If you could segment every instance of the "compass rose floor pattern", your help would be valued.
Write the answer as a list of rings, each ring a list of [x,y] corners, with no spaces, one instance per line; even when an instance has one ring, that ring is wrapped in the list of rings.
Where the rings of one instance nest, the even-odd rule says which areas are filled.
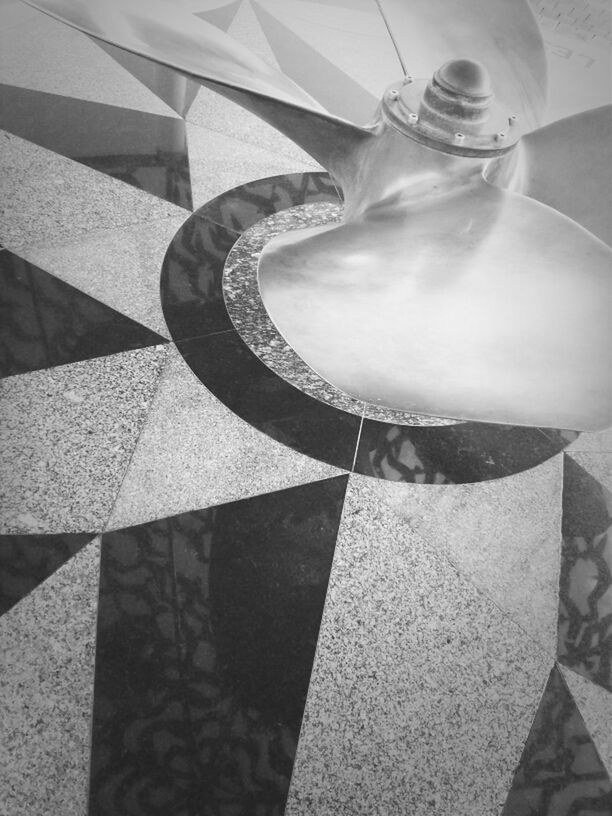
[[[292,359],[240,320],[240,304],[225,308],[223,273],[230,252],[241,270],[240,235],[277,212],[341,206],[332,184],[311,159],[272,129],[201,87],[47,19],[16,0],[0,0],[0,126],[3,199],[0,233],[0,411],[2,436],[0,558],[0,813],[4,816],[424,816],[587,816],[612,813],[612,435],[458,425],[425,428],[372,412],[341,395],[318,397],[313,373],[269,361]],[[323,98],[335,87],[346,115],[371,103],[400,68],[373,1],[182,0],[184,7],[224,29]],[[597,24],[597,49],[608,36],[601,3],[591,0],[591,16],[559,3],[533,3],[547,38],[584,37]]]

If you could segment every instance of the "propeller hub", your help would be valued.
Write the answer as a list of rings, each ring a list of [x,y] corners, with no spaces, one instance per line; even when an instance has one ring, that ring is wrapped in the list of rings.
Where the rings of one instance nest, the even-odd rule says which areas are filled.
[[[456,59],[447,62],[438,69],[430,80],[406,78],[388,88],[382,103],[383,115],[391,125],[406,135],[435,149],[448,153],[476,157],[498,156],[510,150],[519,140],[521,133],[515,116],[496,102],[488,70],[481,63],[467,59]]]

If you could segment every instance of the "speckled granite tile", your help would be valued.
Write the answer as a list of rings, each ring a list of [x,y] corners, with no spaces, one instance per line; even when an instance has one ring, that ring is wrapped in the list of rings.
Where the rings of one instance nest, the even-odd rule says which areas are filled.
[[[568,446],[567,452],[571,454],[575,452],[601,452],[612,453],[612,428],[600,432],[594,433],[584,432],[579,435],[577,439]]]
[[[20,250],[20,256],[164,336],[170,337],[160,304],[160,271],[165,253],[172,238],[185,220],[185,216],[167,218],[120,229],[96,230],[76,239],[56,243],[52,240],[43,244],[27,245]]]
[[[0,786],[0,812],[12,816],[83,816],[86,810],[91,708],[92,701],[100,545],[98,538],[79,553],[0,620],[0,640],[3,644],[0,686],[3,714],[1,719],[0,760],[3,782]]]
[[[295,160],[255,146],[194,124],[187,121],[187,134],[189,151],[190,169],[194,206],[197,208],[216,196],[239,185],[261,178],[265,178],[283,173],[301,172],[318,168],[316,164],[299,162]]]
[[[122,227],[173,216],[185,218],[185,210],[101,173],[0,130],[0,199],[3,203],[0,209],[0,244],[17,251],[26,244],[66,240],[94,230]]]
[[[612,776],[612,693],[565,667],[559,667],[583,717],[604,764]]]
[[[380,488],[381,499],[407,523],[410,529],[447,557],[460,572],[527,633],[536,638],[553,658],[556,652],[558,592],[561,546],[561,521],[562,457],[559,456],[529,471],[506,478],[473,484],[417,486],[384,483]]]
[[[187,121],[200,126],[273,153],[291,161],[297,166],[302,166],[317,170],[321,169],[317,162],[294,143],[278,131],[254,115],[209,89],[201,87],[187,115]]]
[[[0,468],[0,514],[3,533],[40,532],[77,532],[101,530],[109,515],[126,467],[146,417],[169,347],[164,345],[62,366],[4,379],[0,385],[0,411],[3,421],[0,431],[0,447],[3,452]]]
[[[245,342],[270,369],[309,395],[328,404],[352,413],[372,418],[409,424],[428,425],[449,424],[449,420],[404,413],[366,404],[350,396],[323,379],[301,359],[281,335],[270,318],[260,297],[257,275],[258,259],[267,242],[286,231],[338,222],[342,216],[342,207],[338,204],[321,202],[294,207],[263,219],[245,231],[229,253],[224,269],[223,284],[224,297],[231,320]]]
[[[544,687],[552,662],[528,637],[429,545],[416,535],[409,524],[381,502],[381,483],[353,476],[349,484],[289,798],[286,816],[345,816],[404,814],[414,816],[467,816],[499,814]]]
[[[225,407],[200,383],[176,350],[171,349],[169,362],[117,499],[108,527],[114,529],[198,508],[264,493],[337,475],[343,471],[293,451],[256,430]]]
[[[0,11],[0,82],[33,89],[164,115],[175,115],[173,111],[113,60],[88,37],[40,12],[18,2]]]

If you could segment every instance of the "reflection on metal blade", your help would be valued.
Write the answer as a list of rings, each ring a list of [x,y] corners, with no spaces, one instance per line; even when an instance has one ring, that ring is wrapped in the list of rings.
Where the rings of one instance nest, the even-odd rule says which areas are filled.
[[[546,87],[546,60],[541,36],[535,19],[525,0],[411,0],[378,0],[380,6],[405,67],[406,72],[416,77],[430,77],[437,68],[448,60],[466,58],[483,63],[490,73],[497,100],[521,118],[524,129],[529,130],[539,126],[545,105]]]
[[[274,239],[265,249],[260,261],[259,279],[262,298],[275,324],[292,347],[322,377],[357,398],[402,410],[467,420],[594,430],[612,425],[612,252],[601,242],[563,216],[536,201],[489,186],[476,173],[458,179],[455,187],[441,188],[434,178],[428,193],[421,182],[413,203],[405,198],[389,208],[373,208],[339,226],[296,231]]]

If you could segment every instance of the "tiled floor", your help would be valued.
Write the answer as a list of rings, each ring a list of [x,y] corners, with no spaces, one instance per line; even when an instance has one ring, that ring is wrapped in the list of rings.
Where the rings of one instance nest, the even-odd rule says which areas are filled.
[[[340,203],[333,185],[309,157],[266,125],[204,89],[69,29],[14,0],[0,0],[1,342],[0,731],[0,816],[579,816],[612,815],[612,432],[594,434],[476,425],[414,426],[321,388],[257,323],[258,308],[240,309],[245,256],[234,254],[223,300],[224,261],[244,231],[283,210],[337,213]],[[373,1],[181,0],[182,5],[228,32],[346,113],[367,108],[401,69]],[[535,3],[549,46],[555,119],[566,62],[577,59],[582,74],[604,62],[605,2],[571,3]]]

